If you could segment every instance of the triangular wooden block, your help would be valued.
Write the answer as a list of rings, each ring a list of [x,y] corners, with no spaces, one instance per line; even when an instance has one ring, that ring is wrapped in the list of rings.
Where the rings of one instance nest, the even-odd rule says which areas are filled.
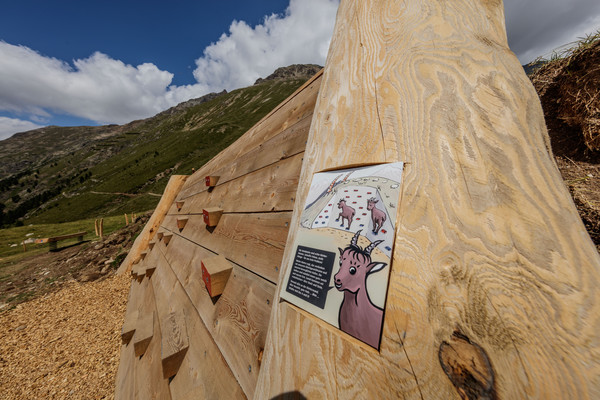
[[[149,313],[148,315],[142,316],[138,316],[134,338],[134,350],[136,357],[142,356],[145,352],[153,336],[154,330],[154,313]]]
[[[202,272],[202,279],[211,297],[214,297],[222,293],[229,278],[232,269],[232,265],[224,256],[220,255],[218,256],[212,257],[202,260],[201,264]]]
[[[205,179],[205,183],[207,187],[215,187],[219,179],[219,176],[206,176]]]
[[[131,313],[126,314],[124,323],[122,327],[121,336],[123,344],[128,344],[135,333],[138,316],[138,310],[129,312]]]
[[[183,230],[186,225],[188,221],[188,218],[186,217],[184,218],[177,218],[177,226],[180,232]]]
[[[184,316],[182,312],[176,311],[164,316],[161,320],[161,359],[164,378],[170,378],[176,374],[188,350],[189,344],[187,329]]]
[[[203,214],[204,222],[205,222],[207,226],[212,227],[216,226],[218,223],[220,219],[223,212],[223,210],[217,207],[209,207],[211,208],[207,208],[203,209]]]

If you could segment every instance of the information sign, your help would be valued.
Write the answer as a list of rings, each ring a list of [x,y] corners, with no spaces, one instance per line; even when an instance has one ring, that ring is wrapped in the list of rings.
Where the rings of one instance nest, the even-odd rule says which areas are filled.
[[[286,271],[281,297],[375,348],[379,348],[395,234],[395,224],[404,163],[391,163],[343,170],[322,172],[314,175],[301,218],[301,224],[293,246],[293,257]]]

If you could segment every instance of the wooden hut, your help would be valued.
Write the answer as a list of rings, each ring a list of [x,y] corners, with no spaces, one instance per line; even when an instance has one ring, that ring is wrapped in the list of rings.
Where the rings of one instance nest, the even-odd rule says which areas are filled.
[[[585,230],[553,160],[539,99],[514,54],[507,47],[502,1],[481,0],[432,1],[342,0],[325,70],[318,74],[232,145],[188,178],[174,178],[150,223],[121,267],[126,272],[145,250],[131,289],[116,387],[118,399],[145,398],[188,399],[203,398],[465,398],[597,398],[600,394],[600,342],[598,333],[600,257]],[[395,221],[395,235],[379,346],[370,346],[281,297],[284,279],[294,258],[293,248],[313,176],[319,172],[400,161],[405,163]],[[226,277],[221,294],[211,296],[205,278],[213,271]],[[206,224],[204,210],[222,210],[216,223]],[[220,256],[219,268],[203,271],[202,264]],[[173,236],[168,243],[153,238],[159,232]],[[206,186],[206,177],[219,177],[214,186]]]

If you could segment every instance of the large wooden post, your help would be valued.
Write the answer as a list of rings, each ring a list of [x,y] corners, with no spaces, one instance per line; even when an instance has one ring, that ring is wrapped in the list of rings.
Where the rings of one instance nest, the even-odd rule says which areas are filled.
[[[256,393],[257,398],[269,398],[287,392],[299,391],[308,398],[597,398],[600,394],[600,293],[599,289],[600,258],[585,230],[553,160],[539,99],[518,61],[507,45],[501,0],[342,0],[311,128],[288,243],[292,243],[313,173],[326,169],[395,161],[407,161],[398,215],[396,237],[380,352],[375,351],[286,302],[274,302],[266,348]],[[292,255],[288,245],[282,262],[285,269]]]

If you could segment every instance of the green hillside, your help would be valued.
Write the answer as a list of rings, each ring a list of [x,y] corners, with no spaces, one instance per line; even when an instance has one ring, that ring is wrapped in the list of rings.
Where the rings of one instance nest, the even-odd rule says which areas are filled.
[[[200,104],[192,102],[184,103],[148,119],[137,121],[121,126],[67,128],[51,127],[18,135],[0,143],[0,161],[5,167],[0,173],[0,226],[27,224],[56,223],[148,210],[156,206],[171,174],[190,174],[232,143],[306,81],[309,76],[295,77],[263,81],[253,86],[212,96],[210,100]]]

